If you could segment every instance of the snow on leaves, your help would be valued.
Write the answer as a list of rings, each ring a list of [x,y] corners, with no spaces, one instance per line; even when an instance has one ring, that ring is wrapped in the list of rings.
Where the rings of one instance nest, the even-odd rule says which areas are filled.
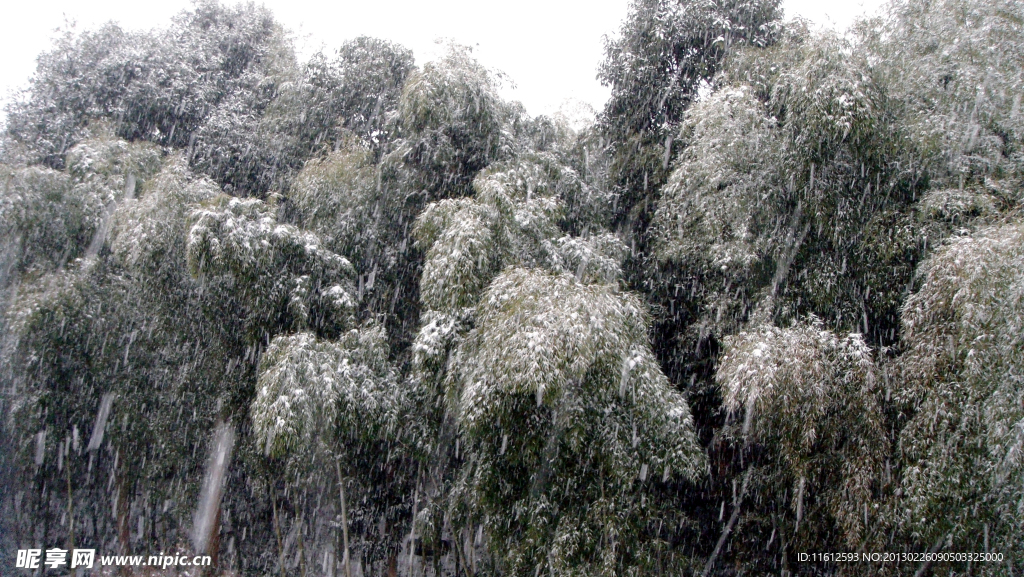
[[[609,284],[585,284],[570,274],[511,267],[496,278],[482,295],[474,326],[456,350],[444,384],[466,442],[467,465],[461,473],[467,500],[488,516],[496,551],[515,572],[527,572],[550,564],[562,575],[587,566],[586,573],[607,572],[620,560],[614,542],[642,530],[653,514],[639,504],[651,481],[672,479],[697,480],[707,469],[706,457],[695,436],[688,405],[680,393],[669,385],[647,343],[647,321],[643,305],[634,297]],[[638,543],[636,551],[647,551],[648,543]]]
[[[212,201],[220,192],[210,179],[191,175],[183,158],[176,157],[168,160],[163,169],[137,198],[125,200],[113,215],[111,234],[111,251],[119,263],[129,268],[140,269],[151,267],[158,269],[163,265],[179,266],[184,263],[188,215],[202,204]]]
[[[438,60],[426,63],[421,70],[414,71],[407,80],[397,108],[407,138],[402,148],[406,161],[419,170],[421,184],[435,198],[465,195],[476,173],[498,157],[506,137],[502,132],[505,110],[491,75],[469,55],[468,49],[451,46],[447,54]]]
[[[365,246],[379,232],[375,226],[380,218],[381,207],[378,195],[377,168],[373,165],[370,152],[356,147],[335,152],[326,158],[310,160],[296,178],[289,195],[303,227],[318,234],[326,246],[338,254],[352,246]]]
[[[316,234],[277,222],[274,207],[257,199],[241,199],[221,195],[208,206],[195,211],[192,216],[193,223],[188,236],[188,262],[191,272],[198,277],[209,275],[227,275],[233,278],[252,312],[251,329],[276,331],[275,327],[301,329],[308,326],[326,330],[336,330],[347,323],[355,304],[351,289],[352,268],[347,260],[325,249]]]
[[[493,210],[470,199],[441,200],[430,205],[418,218],[414,234],[421,249],[426,249],[426,255],[421,283],[421,298],[428,309],[446,312],[452,312],[464,307],[472,306],[495,272],[495,234],[490,225],[497,219]]]
[[[822,328],[814,318],[811,324],[787,329],[765,326],[727,338],[716,378],[722,388],[725,404],[733,418],[742,418],[738,436],[746,442],[761,445],[776,462],[766,467],[763,474],[769,477],[765,493],[776,498],[788,492],[792,496],[791,509],[797,529],[804,514],[804,501],[811,502],[812,495],[838,526],[845,544],[852,547],[866,542],[873,524],[864,507],[874,500],[887,449],[882,411],[878,398],[879,374],[870,351],[858,333],[842,337]],[[826,531],[824,522],[811,525],[811,531]],[[807,542],[821,542],[817,537]]]
[[[396,396],[396,374],[389,362],[386,336],[381,328],[371,326],[349,331],[337,341],[318,340],[315,335],[306,332],[276,337],[261,357],[256,396],[250,409],[257,440],[267,455],[279,456],[298,451],[299,447],[329,442],[336,427],[347,437],[371,439],[389,429],[394,430],[399,402]]]
[[[14,252],[13,266],[20,270],[35,268],[45,271],[62,266],[80,256],[93,255],[105,244],[108,222],[118,203],[135,195],[139,188],[160,169],[162,161],[159,151],[155,147],[142,143],[129,143],[115,138],[99,127],[94,138],[84,140],[67,152],[67,171],[57,171],[39,166],[21,167],[3,167],[0,201],[0,230]]]
[[[362,560],[393,560],[409,535],[411,561],[450,546],[457,573],[528,575],[690,574],[696,562],[719,574],[800,572],[792,553],[815,550],[1002,551],[1016,554],[1024,545],[1024,395],[1022,391],[1024,228],[1021,224],[1021,7],[1010,0],[898,0],[885,17],[861,22],[846,38],[780,22],[776,0],[636,1],[600,73],[613,95],[599,123],[576,134],[565,119],[528,118],[521,105],[500,100],[496,78],[460,47],[418,69],[404,47],[364,37],[343,45],[336,60],[298,64],[283,30],[264,9],[201,2],[163,31],[131,34],[113,26],[59,39],[0,135],[0,308],[5,312],[0,375],[9,396],[16,534],[72,538],[90,523],[101,541],[173,540],[214,423],[231,421],[241,436],[218,521],[231,538],[222,559],[246,574],[271,567],[251,547],[276,540],[283,572],[306,571],[311,559],[338,559],[340,541]],[[102,431],[81,460],[82,434],[95,422]],[[723,535],[709,558],[707,535]],[[117,526],[99,519],[109,504]]]
[[[893,6],[893,17],[872,27],[870,35],[878,73],[887,78],[893,96],[905,103],[905,123],[937,187],[957,187],[963,180],[987,176],[997,178],[1019,176],[1022,168],[1019,144],[1024,132],[1024,115],[1020,114],[1022,83],[1020,68],[1024,58],[1024,7],[1012,0],[946,0],[935,2],[909,0]]]
[[[900,448],[907,463],[905,481],[908,516],[903,520],[930,541],[949,532],[955,543],[971,542],[988,523],[1002,546],[1012,549],[1021,546],[1024,494],[1024,383],[1019,372],[1024,363],[1024,276],[1024,225],[1017,221],[982,228],[971,236],[954,237],[922,266],[923,283],[920,291],[908,298],[903,311],[903,336],[907,352],[899,359],[903,385],[897,394],[915,414],[900,435]]]
[[[659,257],[685,262],[708,260],[713,269],[745,271],[757,261],[766,248],[757,226],[759,208],[769,194],[782,145],[772,131],[774,124],[747,86],[721,90],[693,107],[687,116],[683,129],[691,144],[683,152],[665,188],[656,213],[654,225],[659,241]]]
[[[696,443],[686,402],[668,383],[646,345],[647,322],[642,305],[635,298],[607,285],[585,285],[569,275],[513,268],[495,279],[482,298],[475,326],[459,350],[459,365],[449,382],[458,398],[460,420],[471,436],[496,426],[518,431],[516,411],[524,409],[522,399],[535,399],[535,406],[555,410],[562,406],[589,406],[591,415],[604,413],[604,426],[619,431],[602,440],[614,461],[613,471],[625,479],[637,476],[644,462],[658,472],[667,467],[691,479],[703,472],[703,455]],[[638,443],[629,436],[629,421],[640,421],[641,453],[633,453]],[[567,423],[568,430],[580,428],[580,424]]]

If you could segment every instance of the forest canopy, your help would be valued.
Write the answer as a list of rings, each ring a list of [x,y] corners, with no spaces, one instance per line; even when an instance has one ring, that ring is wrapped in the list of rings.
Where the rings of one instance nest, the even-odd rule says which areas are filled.
[[[15,570],[15,550],[94,547],[99,555],[209,554],[209,575],[690,575],[1021,575],[1024,561],[1024,4],[1014,0],[895,0],[842,35],[783,18],[779,0],[634,0],[597,73],[612,98],[587,124],[529,113],[499,95],[499,76],[457,43],[429,63],[389,40],[361,37],[300,62],[288,33],[266,8],[202,0],[160,29],[136,33],[113,24],[57,37],[25,89],[7,108],[0,148],[0,563]],[[894,553],[892,561],[807,560],[802,553]]]

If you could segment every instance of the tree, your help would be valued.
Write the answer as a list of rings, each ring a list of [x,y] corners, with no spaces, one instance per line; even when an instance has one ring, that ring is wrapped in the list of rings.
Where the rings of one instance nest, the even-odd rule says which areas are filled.
[[[686,402],[666,381],[647,345],[646,321],[642,306],[635,297],[621,293],[611,284],[584,284],[571,275],[511,268],[495,279],[482,296],[475,325],[455,354],[459,362],[446,379],[446,389],[466,441],[467,463],[461,475],[469,501],[480,510],[492,542],[491,549],[510,573],[523,573],[539,568],[561,574],[593,573],[614,574],[623,563],[628,567],[652,567],[658,546],[657,538],[647,533],[658,514],[653,502],[658,497],[647,481],[666,483],[672,475],[696,481],[706,470],[705,456],[695,439]],[[649,509],[640,495],[652,500]]]
[[[0,220],[10,257],[9,265],[15,274],[23,274],[31,270],[41,273],[55,270],[90,252],[95,253],[103,243],[110,218],[118,202],[135,195],[142,183],[152,178],[161,165],[160,153],[156,148],[145,144],[131,144],[115,138],[101,126],[93,128],[95,136],[81,142],[68,152],[67,171],[58,171],[39,166],[5,167]]]
[[[396,555],[403,534],[401,529],[411,476],[407,462],[409,456],[401,447],[405,430],[400,422],[408,411],[402,387],[397,383],[398,375],[389,359],[386,334],[379,327],[367,326],[349,331],[336,341],[321,340],[306,332],[275,337],[261,358],[256,395],[250,408],[256,441],[267,456],[283,460],[290,484],[304,491],[317,491],[326,486],[340,485],[337,521],[343,529],[336,558],[351,563],[349,533],[371,540],[371,555],[363,555],[371,562]],[[346,487],[352,476],[356,491]],[[358,526],[350,529],[350,519],[358,520]],[[339,478],[331,479],[336,468]]]
[[[351,290],[352,266],[347,260],[325,249],[316,235],[276,221],[273,206],[256,199],[241,199],[220,195],[207,206],[197,210],[192,214],[193,223],[188,235],[188,262],[190,271],[197,277],[212,277],[209,290],[219,292],[220,301],[243,311],[239,316],[243,322],[243,340],[252,359],[258,357],[256,353],[273,335],[286,330],[301,330],[309,327],[321,335],[337,335],[349,324],[355,303]]]
[[[194,133],[218,110],[222,103],[241,100],[260,107],[259,84],[279,60],[283,39],[281,30],[266,10],[242,6],[227,9],[214,2],[204,2],[178,17],[171,28],[154,34],[125,32],[113,24],[77,36],[70,30],[60,38],[54,50],[42,56],[28,97],[10,106],[6,131],[9,138],[28,147],[32,159],[56,168],[63,166],[65,152],[82,139],[87,123],[100,119],[112,120],[117,135],[132,141],[140,139],[182,148],[190,147]]]
[[[24,389],[21,402],[12,408],[18,425],[11,431],[24,440],[31,430],[36,442],[34,458],[22,441],[18,474],[41,488],[29,501],[36,510],[18,521],[16,529],[26,539],[66,537],[69,543],[97,542],[113,535],[124,553],[160,524],[165,545],[168,533],[187,523],[191,506],[169,507],[167,503],[191,502],[196,448],[203,442],[223,383],[216,377],[223,368],[214,340],[204,328],[198,294],[184,279],[185,206],[215,195],[213,184],[201,179],[189,183],[180,159],[157,173],[139,169],[139,157],[152,165],[151,149],[109,139],[82,142],[67,155],[73,177],[97,187],[129,183],[118,206],[111,203],[90,242],[89,255],[45,276],[29,276],[14,306],[4,358],[5,376]],[[180,426],[177,422],[186,406],[194,413],[192,426]],[[97,480],[100,471],[109,471],[110,483]],[[56,513],[66,518],[60,529],[54,523]],[[113,509],[115,526],[106,522]]]
[[[307,92],[306,117],[305,126],[321,130],[341,128],[356,134],[364,143],[378,150],[388,142],[389,118],[396,113],[404,84],[414,69],[412,52],[399,45],[383,40],[363,36],[345,43],[338,49],[334,60],[329,60],[322,54],[315,55],[306,66],[304,87]],[[338,134],[311,131],[305,138],[315,144],[333,145],[338,139]]]
[[[416,294],[418,259],[411,237],[411,226],[420,203],[410,199],[401,179],[396,177],[393,164],[379,165],[374,162],[374,153],[366,144],[350,135],[350,139],[325,158],[310,160],[296,177],[287,197],[292,218],[300,226],[318,234],[327,248],[347,258],[356,269],[355,298],[361,311],[383,317],[394,352],[400,354],[406,350],[417,322],[419,309]]]
[[[1024,45],[1020,42],[1022,9],[1018,4],[1001,0],[924,2],[912,0],[894,5],[889,19],[865,23],[863,33],[878,64],[876,68],[890,88],[892,96],[903,104],[901,115],[908,134],[919,150],[920,162],[925,165],[933,188],[969,188],[987,181],[1019,180],[1021,131],[1019,66],[1024,57]],[[1016,186],[1010,185],[1002,188],[1013,190]]]
[[[722,89],[689,111],[681,130],[686,146],[660,199],[652,227],[655,249],[664,269],[691,297],[664,294],[664,306],[692,322],[684,341],[697,360],[714,348],[716,341],[759,313],[781,321],[803,314],[814,314],[832,329],[863,332],[871,344],[888,345],[896,341],[900,304],[921,248],[919,226],[913,216],[915,197],[919,194],[923,179],[892,111],[896,108],[860,53],[847,54],[838,38],[810,38],[798,34],[767,50],[740,53],[720,81],[743,78],[734,87]]]
[[[911,417],[900,433],[899,447],[904,468],[901,527],[923,548],[971,548],[1006,552],[1014,566],[1021,564],[1021,476],[1024,472],[1020,455],[1024,437],[1020,379],[1014,376],[1021,363],[1021,242],[1024,229],[1016,218],[979,229],[974,235],[954,237],[921,266],[922,286],[905,302],[902,319],[905,353],[899,358],[900,386],[895,396]]]
[[[342,524],[347,542],[349,510],[356,516],[358,534],[377,541],[368,559],[393,558],[399,548],[402,520],[406,511],[409,451],[401,422],[408,409],[390,357],[386,333],[371,322],[358,326],[355,271],[347,259],[330,251],[317,233],[279,222],[273,205],[257,199],[240,199],[221,195],[192,213],[187,245],[189,270],[200,279],[209,294],[211,321],[230,315],[239,319],[240,331],[224,338],[241,363],[258,363],[254,392],[249,381],[242,381],[234,395],[233,416],[250,415],[255,433],[247,458],[262,472],[262,488],[273,509],[275,531],[279,531],[285,511],[278,509],[278,478],[284,473],[284,489],[293,488],[299,493],[289,501],[295,530],[302,533],[307,522],[317,522],[316,511],[308,499],[334,483],[336,467],[345,484],[354,475],[356,489],[351,509],[342,495],[337,510],[346,510]],[[309,165],[298,182],[297,208],[317,230],[331,231],[330,224],[341,222],[340,234],[357,229],[360,221],[354,219],[365,207],[359,198],[345,198],[356,214],[342,210],[335,186],[359,187],[360,156],[354,150],[347,156]],[[342,547],[321,542],[320,546],[340,554]],[[283,558],[286,545],[278,540],[278,554]],[[305,545],[299,542],[300,558],[305,559]],[[342,247],[343,237],[329,242]]]
[[[488,548],[503,570],[518,573],[543,569],[566,575],[578,571],[615,571],[618,565],[655,568],[659,551],[666,551],[654,527],[678,522],[667,500],[646,487],[647,478],[694,480],[703,470],[704,454],[695,444],[685,401],[669,387],[646,345],[646,317],[639,302],[617,289],[625,247],[614,235],[591,230],[589,237],[566,236],[559,230],[565,198],[572,198],[582,184],[577,173],[560,162],[558,152],[523,152],[515,160],[492,164],[474,179],[475,197],[440,200],[430,204],[417,219],[414,234],[426,257],[419,291],[426,310],[413,350],[421,415],[426,416],[428,474],[444,499],[429,500],[419,518],[424,533],[451,534],[465,565],[481,542],[472,533],[486,534]],[[650,543],[626,549],[624,542],[645,543]]]
[[[487,70],[470,57],[468,49],[451,46],[447,54],[439,60],[425,64],[423,68],[412,73],[404,86],[398,109],[404,140],[397,145],[397,152],[416,173],[412,186],[423,189],[428,199],[466,195],[476,173],[498,158],[504,145],[502,129],[505,118],[502,103],[496,92],[495,81]]]
[[[366,36],[300,63],[284,30],[265,8],[201,2],[158,31],[130,32],[113,25],[60,36],[9,113],[0,138],[0,404],[0,542],[12,549],[51,545],[212,554],[218,571],[301,576],[319,570],[397,575],[400,565],[475,575],[853,573],[866,565],[802,564],[793,554],[812,551],[988,551],[1011,563],[950,563],[954,573],[1010,574],[1022,562],[1021,313],[1021,6],[1005,0],[902,0],[843,35],[811,32],[803,21],[781,24],[776,0],[636,1],[599,72],[613,98],[593,125],[566,112],[537,117],[497,96],[500,79],[460,46],[417,68],[410,50]],[[927,563],[876,567],[884,573],[927,573]]]
[[[870,350],[858,333],[840,337],[823,328],[816,318],[809,323],[786,329],[763,325],[727,338],[715,378],[722,387],[730,422],[721,433],[735,437],[746,457],[740,492],[733,498],[733,511],[723,537],[731,530],[758,533],[759,538],[734,536],[738,549],[753,545],[758,550],[740,553],[746,564],[754,564],[764,547],[774,552],[771,561],[763,559],[763,569],[791,570],[795,554],[817,546],[869,550],[884,543],[885,531],[891,527],[889,507],[880,499],[889,448],[881,404],[881,378]]]
[[[714,78],[726,56],[737,45],[765,46],[773,42],[780,16],[779,4],[776,0],[675,2],[658,0],[642,0],[634,2],[617,38],[605,42],[606,57],[600,68],[599,79],[613,91],[602,116],[602,126],[614,149],[611,169],[614,182],[624,190],[617,210],[617,223],[627,222],[631,226],[650,208],[645,205],[665,180],[669,162],[674,155],[672,145],[674,133],[686,109],[698,99],[699,90]]]
[[[773,46],[736,51],[715,82],[717,88],[704,100],[690,107],[679,129],[683,147],[660,198],[651,228],[660,276],[650,275],[662,332],[677,336],[662,352],[680,376],[690,374],[696,415],[700,416],[719,474],[712,477],[710,497],[727,502],[731,483],[747,487],[764,502],[784,509],[805,474],[778,460],[775,451],[744,448],[750,437],[736,434],[729,414],[738,409],[729,387],[739,387],[728,371],[737,357],[724,351],[740,349],[740,359],[751,359],[757,342],[787,342],[778,349],[794,356],[800,342],[814,333],[787,332],[769,337],[770,325],[785,326],[811,314],[834,333],[861,332],[865,343],[884,346],[898,342],[899,311],[924,245],[915,203],[928,180],[898,117],[901,103],[891,100],[883,77],[873,67],[864,44],[848,44],[834,37],[812,35],[796,27],[781,35]],[[833,495],[822,498],[825,517],[807,525],[806,531],[777,544],[780,554],[797,538],[820,543],[843,533],[849,544],[879,537],[879,527],[853,529],[852,502]],[[847,455],[847,463],[859,463],[857,471],[840,472],[840,464],[821,464],[819,488],[826,491],[837,474],[885,510],[876,455]],[[881,431],[896,425],[870,395],[842,400],[862,406],[882,421],[865,424],[845,422],[828,441],[836,451],[850,451],[842,431],[858,430],[866,445],[886,454],[889,441]],[[798,417],[790,414],[791,405],[780,404],[761,412],[770,423],[764,448],[790,442],[772,435],[798,435],[810,408]],[[785,517],[738,514],[758,541],[766,539]],[[828,358],[839,345],[825,340],[811,347],[807,355]],[[774,463],[747,474],[743,460],[761,458]],[[758,509],[734,497],[734,510]],[[699,386],[696,380],[714,376],[714,382]],[[844,394],[854,395],[847,385],[835,384]],[[790,562],[784,554],[774,562]]]

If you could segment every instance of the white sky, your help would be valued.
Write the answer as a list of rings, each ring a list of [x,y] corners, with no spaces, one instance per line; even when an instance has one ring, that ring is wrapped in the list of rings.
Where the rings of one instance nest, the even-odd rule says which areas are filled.
[[[521,100],[531,115],[555,112],[567,100],[583,101],[600,110],[609,93],[595,78],[597,67],[603,56],[603,35],[614,35],[627,12],[628,0],[521,0],[517,2],[483,2],[466,0],[380,0],[373,2],[342,0],[262,0],[280,22],[292,31],[301,60],[321,48],[328,54],[345,41],[361,34],[385,38],[412,48],[420,65],[438,52],[437,38],[446,38],[474,47],[474,54],[485,66],[505,72],[517,86],[503,88],[505,98]],[[5,7],[0,32],[0,102],[7,103],[13,91],[24,88],[34,69],[36,56],[48,48],[56,30],[73,21],[79,30],[94,28],[111,19],[128,29],[147,29],[167,26],[171,16],[191,6],[190,0],[164,0],[160,2],[141,2],[137,0],[14,0]],[[787,18],[800,14],[819,25],[844,30],[857,15],[876,10],[883,0],[853,0],[825,2],[810,0],[783,0]]]

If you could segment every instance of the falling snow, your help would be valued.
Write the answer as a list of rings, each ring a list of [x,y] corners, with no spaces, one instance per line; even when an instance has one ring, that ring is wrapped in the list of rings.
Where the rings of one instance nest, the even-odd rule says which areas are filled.
[[[900,0],[841,35],[783,19],[776,0],[634,0],[597,73],[612,93],[604,110],[584,118],[534,116],[499,95],[507,77],[476,62],[471,48],[451,42],[429,63],[395,42],[363,37],[300,62],[287,32],[264,7],[202,1],[158,30],[132,33],[115,25],[57,36],[25,91],[9,106],[0,139],[0,550],[89,547],[101,554],[210,554],[217,575],[523,575],[1019,575],[1024,569],[1024,161],[1024,9],[1010,0]],[[843,551],[906,554],[907,562],[846,564],[800,560],[801,553]],[[928,553],[988,553],[991,561],[927,560]]]

